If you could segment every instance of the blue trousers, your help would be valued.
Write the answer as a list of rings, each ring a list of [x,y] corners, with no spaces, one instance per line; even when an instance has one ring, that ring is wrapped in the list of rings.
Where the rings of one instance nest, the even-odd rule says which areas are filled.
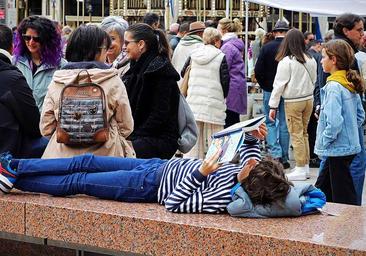
[[[286,122],[285,110],[284,105],[284,101],[281,96],[281,98],[277,113],[276,122],[269,121],[269,114],[270,108],[268,104],[271,96],[271,92],[263,91],[263,106],[264,112],[266,116],[266,120],[265,122],[267,127],[268,133],[266,139],[269,150],[270,155],[274,158],[282,158],[283,162],[287,162],[289,158],[288,152],[289,150],[289,134]]]
[[[161,179],[163,166],[167,160],[155,159],[144,159],[122,158],[99,156],[88,154],[70,158],[54,159],[24,159],[19,161],[17,172],[18,176],[17,180],[14,185],[18,190],[45,193],[57,196],[63,196],[79,194],[84,194],[105,199],[130,202],[157,202],[157,194]]]

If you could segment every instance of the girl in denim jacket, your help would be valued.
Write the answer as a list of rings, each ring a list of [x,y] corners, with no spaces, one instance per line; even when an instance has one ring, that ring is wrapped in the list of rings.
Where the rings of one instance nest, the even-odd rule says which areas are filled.
[[[363,123],[365,116],[360,97],[358,93],[364,91],[364,84],[359,75],[354,71],[350,69],[350,65],[354,62],[354,54],[352,49],[349,44],[342,40],[333,40],[324,45],[322,52],[322,64],[324,71],[331,74],[327,79],[327,84],[320,90],[322,103],[317,132],[317,136],[315,146],[315,154],[322,156],[327,157],[323,171],[320,173],[315,185],[323,191],[326,195],[328,202],[332,202],[350,204],[357,204],[356,194],[349,167],[355,155],[361,151],[361,146],[359,140],[358,129]]]

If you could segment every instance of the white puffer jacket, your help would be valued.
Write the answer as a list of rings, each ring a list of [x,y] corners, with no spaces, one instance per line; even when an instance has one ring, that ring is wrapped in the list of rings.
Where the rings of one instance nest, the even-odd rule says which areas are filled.
[[[225,55],[218,49],[211,45],[206,45],[201,48],[194,50],[191,56],[191,68],[188,85],[187,100],[194,114],[196,121],[198,121],[220,125],[224,125],[226,116],[225,112],[226,107],[223,90],[220,81],[220,67]]]

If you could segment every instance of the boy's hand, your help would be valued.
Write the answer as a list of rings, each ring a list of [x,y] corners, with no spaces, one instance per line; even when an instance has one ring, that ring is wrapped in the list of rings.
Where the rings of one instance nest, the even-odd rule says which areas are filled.
[[[264,140],[267,135],[267,129],[265,124],[263,122],[258,128],[258,129],[251,132],[251,134],[255,137],[260,140]]]
[[[249,159],[243,168],[237,175],[238,182],[241,183],[248,177],[251,171],[257,164],[258,163],[256,159],[252,158],[250,159]]]
[[[216,153],[209,158],[208,159],[204,159],[201,166],[199,170],[202,175],[207,176],[210,174],[214,172],[219,168],[221,164],[218,163],[218,160],[222,151],[221,147]]]

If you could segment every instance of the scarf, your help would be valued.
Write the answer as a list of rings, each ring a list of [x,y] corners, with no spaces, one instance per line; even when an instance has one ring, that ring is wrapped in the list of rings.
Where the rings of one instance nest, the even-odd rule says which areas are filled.
[[[338,82],[340,84],[351,92],[354,93],[356,93],[356,91],[353,84],[350,82],[348,80],[346,76],[346,70],[338,70],[332,74],[327,78],[327,82],[332,81]]]

